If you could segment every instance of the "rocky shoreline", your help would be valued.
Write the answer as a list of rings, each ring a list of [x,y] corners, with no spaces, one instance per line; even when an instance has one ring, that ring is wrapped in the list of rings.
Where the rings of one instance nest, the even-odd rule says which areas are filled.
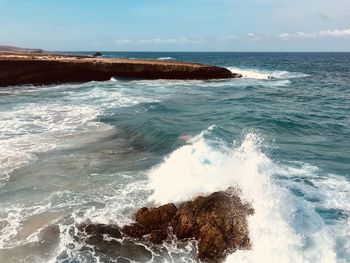
[[[83,56],[74,56],[43,53],[0,52],[0,86],[27,85],[45,85],[63,83],[71,83],[91,81],[102,81],[111,79],[112,77],[146,79],[198,79],[202,80],[213,79],[238,78],[243,76],[233,73],[225,68],[201,64],[167,61],[139,60],[117,59],[111,59]]]
[[[177,207],[172,203],[150,208],[144,207],[138,210],[135,216],[135,223],[121,227],[116,225],[96,224],[83,224],[78,226],[78,232],[75,238],[88,245],[94,246],[97,251],[112,250],[116,257],[126,253],[124,245],[131,246],[134,250],[139,251],[137,255],[132,254],[133,260],[140,262],[150,257],[149,251],[140,245],[140,243],[150,243],[158,246],[164,242],[193,240],[197,241],[197,255],[200,260],[206,262],[221,262],[229,254],[239,250],[246,250],[251,248],[247,223],[247,217],[255,212],[249,204],[244,204],[239,197],[239,191],[233,188],[227,190],[213,193],[207,197],[200,196],[191,201],[184,202]]]

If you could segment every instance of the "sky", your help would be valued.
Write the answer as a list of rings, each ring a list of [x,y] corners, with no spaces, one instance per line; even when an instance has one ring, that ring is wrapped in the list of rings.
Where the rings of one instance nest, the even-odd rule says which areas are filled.
[[[80,50],[97,51],[350,51],[350,0],[206,0],[0,0],[0,45],[11,45],[23,47],[39,48],[55,51],[76,51]]]

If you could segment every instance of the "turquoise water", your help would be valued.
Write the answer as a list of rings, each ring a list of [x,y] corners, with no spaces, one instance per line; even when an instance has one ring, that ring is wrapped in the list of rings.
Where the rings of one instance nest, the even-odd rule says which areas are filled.
[[[99,262],[110,262],[114,257],[85,249],[72,238],[71,227],[87,220],[98,223],[116,223],[120,225],[130,222],[136,209],[142,206],[184,201],[199,194],[206,194],[232,186],[240,187],[244,200],[252,203],[256,214],[249,219],[249,229],[253,247],[252,251],[240,251],[228,256],[227,262],[350,262],[350,53],[105,53],[105,57],[113,57],[186,61],[218,65],[243,74],[243,79],[203,81],[147,80],[113,79],[109,81],[39,87],[0,88],[0,262]],[[155,259],[163,258],[168,262],[197,262],[193,255],[193,244],[183,247],[166,243],[165,248],[147,247]],[[60,233],[59,241],[53,246],[41,246],[38,234],[42,228],[54,224],[59,225]]]

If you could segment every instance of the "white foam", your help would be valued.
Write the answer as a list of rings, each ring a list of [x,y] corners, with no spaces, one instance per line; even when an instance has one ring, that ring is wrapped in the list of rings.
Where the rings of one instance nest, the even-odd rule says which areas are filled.
[[[214,191],[226,189],[230,186],[235,186],[241,189],[243,199],[253,205],[255,212],[248,220],[250,237],[252,244],[252,250],[246,251],[239,251],[227,257],[227,262],[321,262],[328,263],[337,261],[336,256],[334,238],[330,235],[329,230],[318,215],[306,201],[291,194],[287,188],[278,184],[275,177],[276,164],[260,151],[260,138],[255,134],[248,134],[242,144],[234,149],[228,149],[222,145],[219,149],[213,148],[203,134],[194,139],[191,144],[183,146],[172,153],[165,159],[163,163],[153,169],[149,173],[149,187],[154,190],[149,200],[157,204],[161,204],[169,202],[179,202],[188,200],[200,194],[208,194]],[[301,220],[305,220],[309,224],[305,224]]]
[[[176,60],[174,58],[170,57],[161,57],[157,58],[157,60]]]
[[[8,174],[15,169],[35,160],[35,153],[48,151],[56,148],[65,136],[73,134],[77,131],[88,131],[93,126],[97,126],[91,121],[99,115],[99,110],[84,106],[76,106],[53,104],[46,105],[33,103],[27,105],[16,108],[3,113],[0,119],[0,142],[1,146],[0,155],[0,175],[4,178],[8,178]]]
[[[18,235],[24,221],[33,215],[39,214],[47,210],[50,206],[50,204],[41,204],[39,205],[35,205],[31,207],[25,207],[21,205],[14,205],[10,207],[2,207],[0,214],[0,225],[3,225],[0,228],[0,249],[18,247],[18,246],[31,241],[34,239],[32,235],[24,239],[19,238]]]
[[[39,93],[43,101],[29,103],[12,108],[3,110],[0,119],[0,188],[9,179],[9,175],[13,170],[23,166],[36,160],[36,153],[45,152],[62,147],[67,147],[71,145],[74,139],[77,142],[83,142],[78,138],[87,139],[92,139],[93,135],[89,138],[80,136],[90,131],[104,131],[112,128],[108,125],[101,123],[95,119],[108,109],[132,106],[141,103],[158,101],[157,97],[152,94],[146,94],[142,89],[135,91],[128,89],[124,89],[123,85],[117,81],[110,82],[101,82],[97,87],[95,82],[91,82],[79,85],[62,85],[39,90],[31,91]],[[49,103],[45,101],[45,96],[47,92],[49,96],[59,94],[59,100],[54,103]]]
[[[281,71],[276,70],[272,71],[267,71],[256,69],[243,69],[235,67],[228,67],[228,68],[231,72],[236,73],[242,74],[243,78],[252,79],[264,80],[275,79],[285,79],[300,78],[309,76],[309,75],[302,73],[297,72]]]

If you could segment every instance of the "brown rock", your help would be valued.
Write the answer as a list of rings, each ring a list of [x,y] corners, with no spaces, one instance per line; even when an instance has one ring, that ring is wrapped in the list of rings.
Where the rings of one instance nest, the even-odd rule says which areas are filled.
[[[22,85],[26,84],[43,85],[61,83],[110,80],[112,77],[129,78],[154,79],[212,79],[233,78],[242,77],[238,74],[234,74],[226,68],[208,65],[191,63],[168,61],[137,60],[119,59],[108,59],[84,56],[73,56],[43,53],[22,53],[0,52],[0,86]]]
[[[108,240],[103,239],[105,234],[118,238],[122,237],[122,234],[129,237],[147,240],[155,244],[160,244],[167,239],[169,234],[174,234],[179,240],[183,239],[192,238],[198,240],[198,256],[202,261],[211,262],[219,262],[228,254],[240,249],[250,249],[250,243],[247,222],[247,217],[254,212],[250,205],[242,203],[237,190],[231,188],[226,191],[216,192],[206,197],[200,196],[191,201],[185,202],[177,208],[171,203],[157,207],[149,208],[145,207],[138,210],[135,216],[136,223],[124,226],[121,230],[115,225],[107,225],[99,224],[95,225],[89,224],[79,226],[79,230],[86,235],[86,244],[98,245],[97,249],[120,256],[127,252],[127,247],[124,241]],[[142,250],[141,254],[148,258],[148,252]],[[131,246],[136,246],[132,242]]]
[[[124,226],[123,233],[133,237],[144,237],[156,244],[161,244],[167,237],[170,229],[178,239],[195,238],[198,242],[198,255],[201,260],[216,262],[220,261],[228,253],[236,251],[238,249],[249,249],[250,247],[247,224],[247,216],[252,214],[255,211],[247,204],[243,204],[236,189],[231,188],[224,192],[216,192],[206,197],[198,196],[195,200],[183,203],[178,209],[172,203],[155,208],[141,208],[136,214],[136,223],[129,226]]]
[[[163,228],[164,225],[169,223],[175,215],[177,211],[177,209],[175,205],[171,203],[155,208],[147,208],[145,207],[140,209],[136,214],[136,222],[148,229],[154,230],[155,229],[159,229]]]
[[[226,251],[234,251],[238,249],[250,249],[250,244],[247,226],[247,216],[253,213],[253,209],[248,204],[242,204],[237,191],[231,188],[224,192],[216,192],[206,197],[198,197],[193,201],[187,202],[180,206],[176,215],[171,222],[174,233],[179,239],[184,238],[193,237],[199,240],[198,247],[198,251],[200,259],[207,259],[220,258],[224,257]]]
[[[153,243],[156,244],[160,244],[168,237],[168,233],[167,233],[166,229],[162,229],[160,230],[153,230],[150,234],[149,240]]]
[[[130,225],[127,225],[123,226],[122,231],[122,232],[128,236],[133,237],[134,237],[138,238],[150,233],[152,230],[145,227],[138,223],[134,223]]]

